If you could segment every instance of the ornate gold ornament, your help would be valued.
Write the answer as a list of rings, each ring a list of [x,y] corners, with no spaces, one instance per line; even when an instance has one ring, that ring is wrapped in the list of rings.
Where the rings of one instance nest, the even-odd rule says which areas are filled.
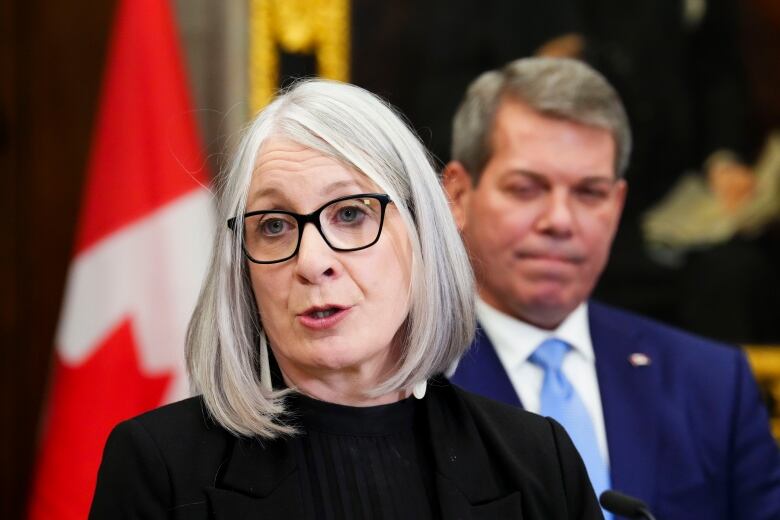
[[[279,49],[291,53],[314,54],[316,58],[317,74],[322,77],[344,81],[349,80],[350,26],[350,0],[250,0],[250,14],[249,79],[250,83],[249,102],[253,114],[265,106],[273,97],[279,87]]]

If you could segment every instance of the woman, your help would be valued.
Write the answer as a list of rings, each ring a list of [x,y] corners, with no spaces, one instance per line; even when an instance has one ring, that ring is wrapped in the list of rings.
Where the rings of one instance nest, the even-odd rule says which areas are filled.
[[[298,84],[271,103],[247,130],[221,187],[218,212],[228,223],[217,235],[210,270],[191,322],[187,342],[188,372],[198,396],[154,411],[118,425],[107,442],[90,518],[601,518],[581,460],[558,424],[469,394],[437,377],[461,357],[474,332],[472,274],[445,198],[421,144],[392,111],[376,97],[355,86],[313,79]]]

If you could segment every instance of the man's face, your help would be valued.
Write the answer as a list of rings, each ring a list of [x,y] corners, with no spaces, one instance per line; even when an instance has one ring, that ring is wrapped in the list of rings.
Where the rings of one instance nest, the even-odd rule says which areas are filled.
[[[498,310],[543,328],[554,328],[590,294],[608,259],[609,251],[618,223],[626,193],[626,182],[615,178],[615,143],[610,133],[606,130],[544,116],[519,102],[503,101],[497,113],[492,138],[493,153],[475,187],[460,163],[450,163],[445,170],[445,186],[453,203],[453,211],[471,256],[482,299]]]

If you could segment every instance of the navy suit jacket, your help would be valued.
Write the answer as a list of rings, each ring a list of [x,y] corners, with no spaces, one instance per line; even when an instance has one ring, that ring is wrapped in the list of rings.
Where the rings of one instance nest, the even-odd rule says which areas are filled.
[[[745,357],[738,349],[709,341],[635,315],[594,302],[589,302],[589,320],[607,437],[612,487],[644,500],[657,517],[665,520],[714,519],[780,520],[780,451],[769,431],[768,417]],[[452,381],[471,391],[517,406],[522,405],[488,338],[480,330],[471,349],[462,359]],[[643,353],[651,359],[647,366],[635,366],[628,361],[632,353]]]

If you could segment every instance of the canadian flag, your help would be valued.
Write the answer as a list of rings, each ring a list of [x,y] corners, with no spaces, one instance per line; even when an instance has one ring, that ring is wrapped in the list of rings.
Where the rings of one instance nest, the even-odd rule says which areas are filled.
[[[185,81],[185,74],[168,0],[119,0],[89,162],[81,216],[55,344],[53,379],[43,423],[43,436],[28,510],[32,519],[86,519],[104,443],[112,427],[120,421],[170,401],[186,397],[188,390],[183,358],[185,332],[207,264],[214,223],[203,159]]]

